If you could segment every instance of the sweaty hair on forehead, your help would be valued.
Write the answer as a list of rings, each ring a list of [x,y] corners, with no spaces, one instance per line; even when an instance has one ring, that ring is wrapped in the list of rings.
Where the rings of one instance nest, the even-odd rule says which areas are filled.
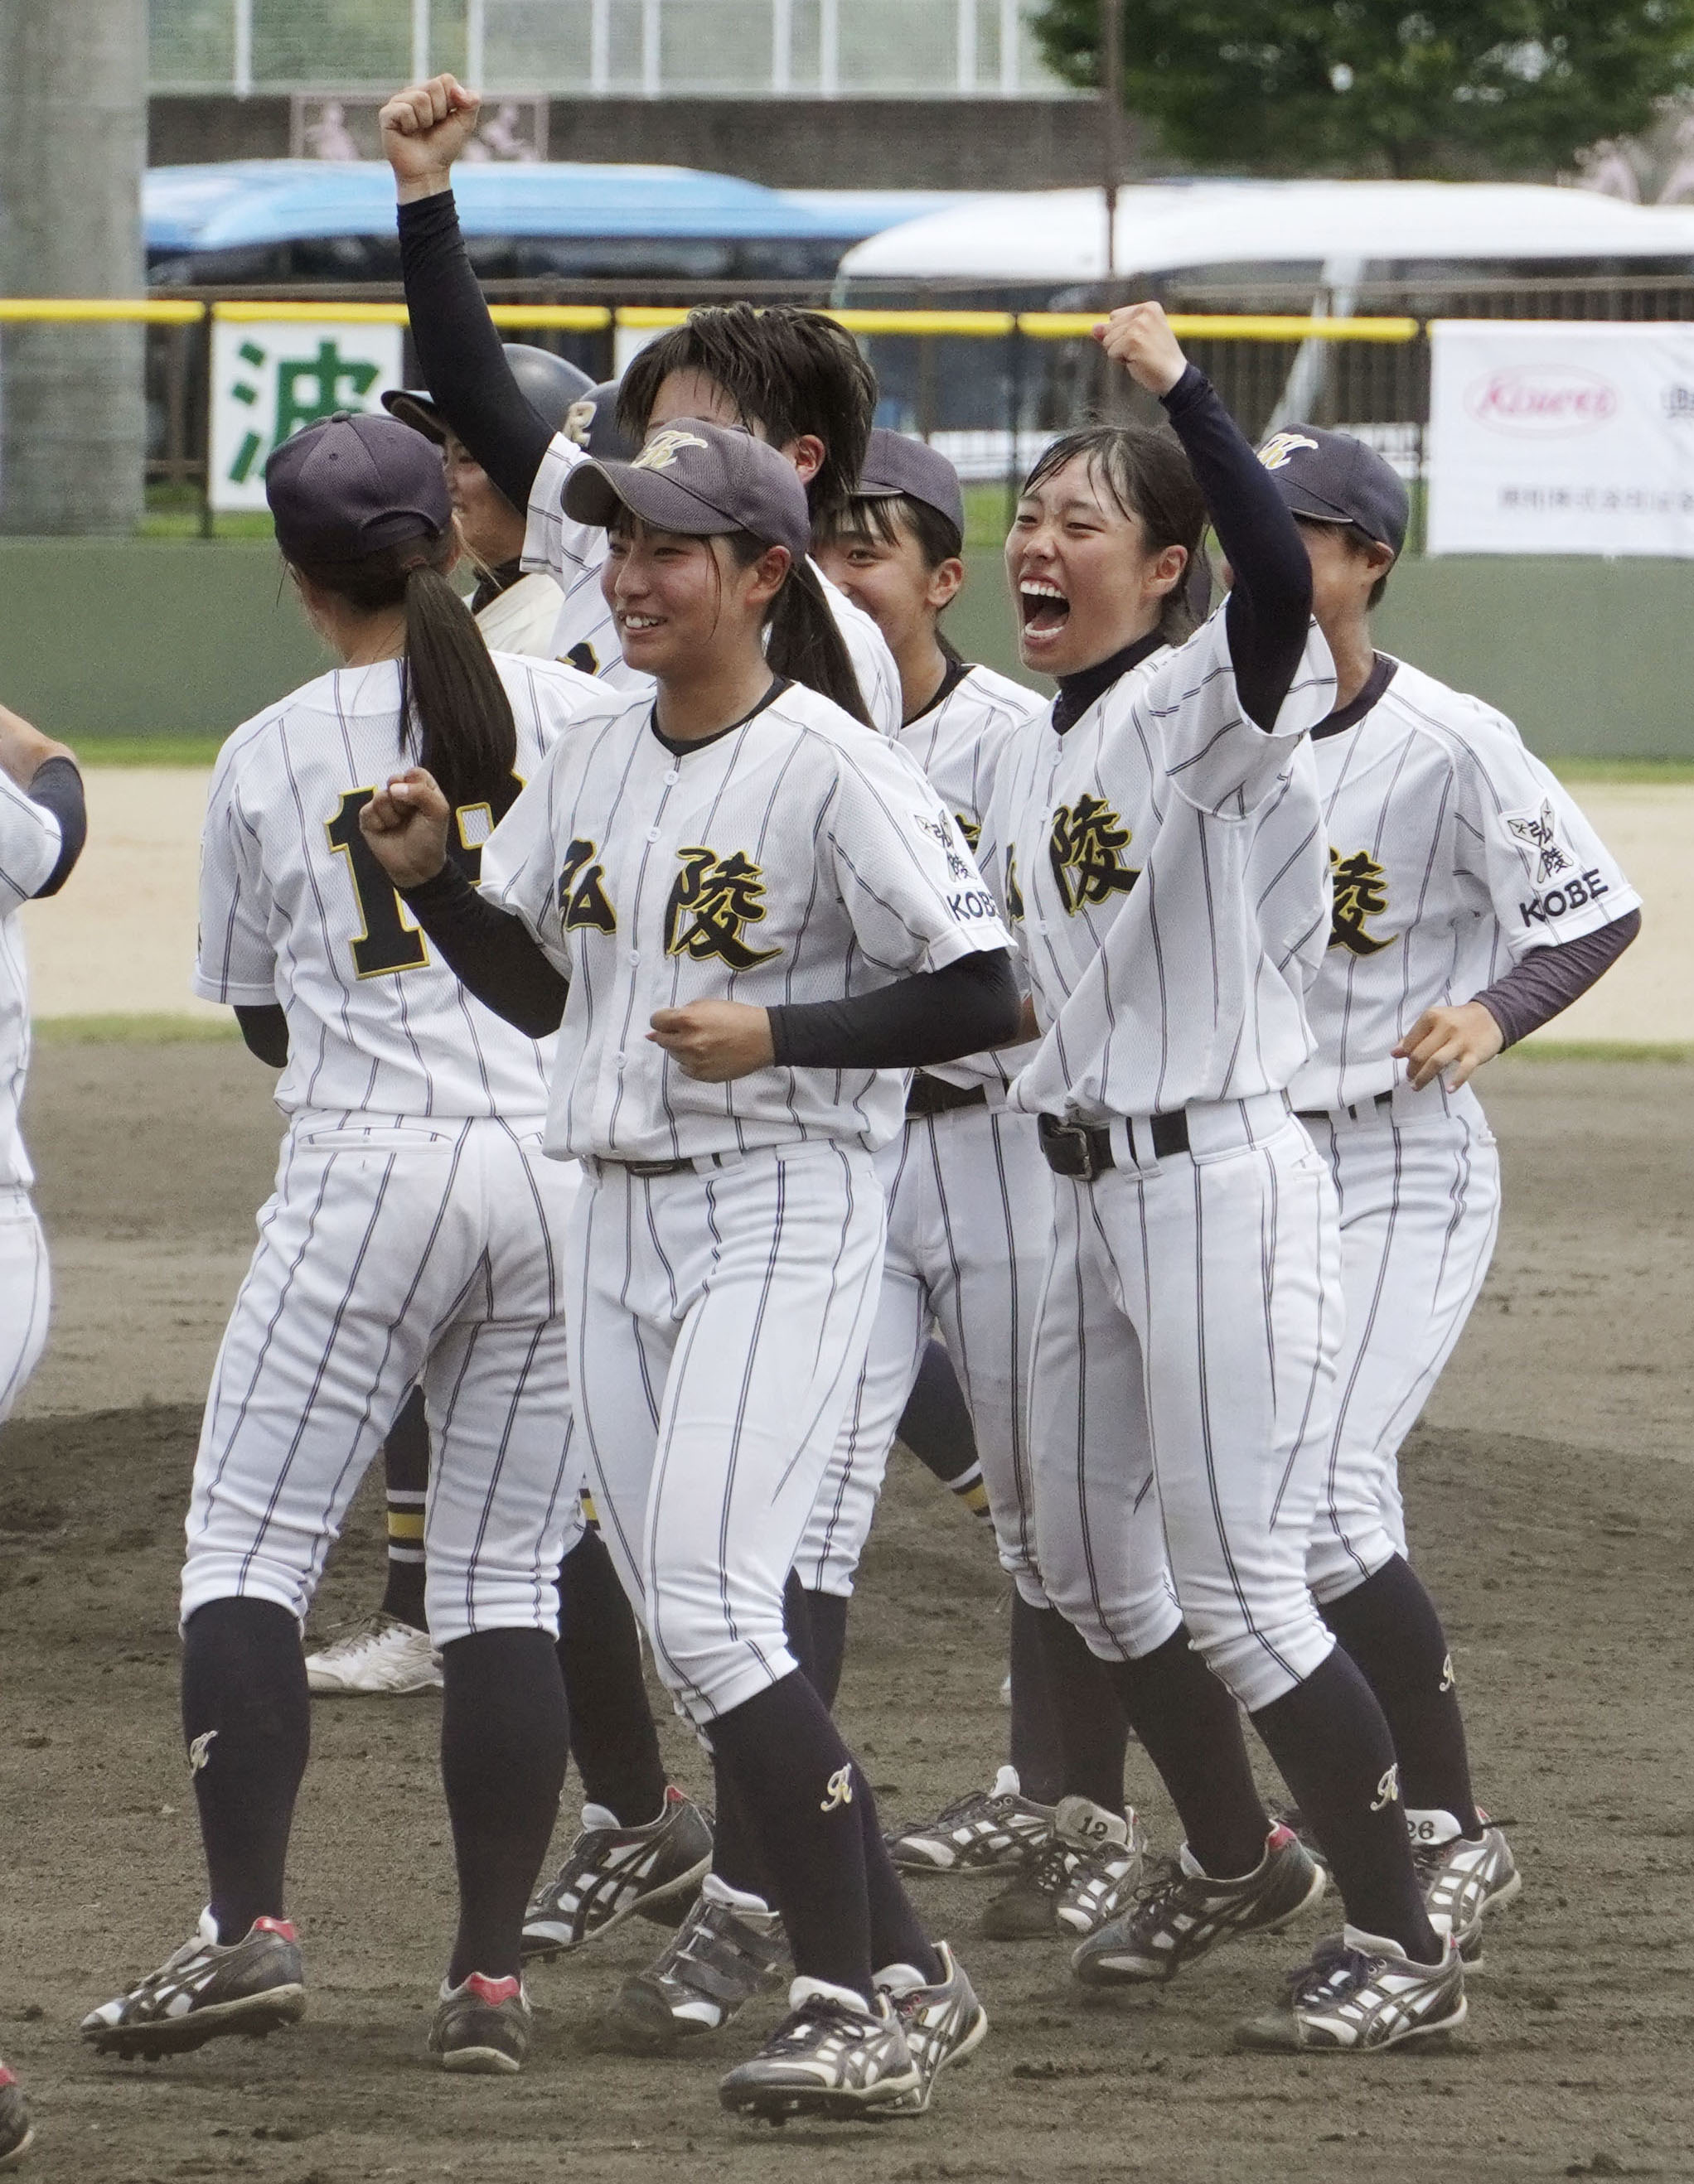
[[[618,398],[618,423],[637,443],[646,437],[660,388],[674,372],[696,372],[723,389],[741,421],[780,448],[803,436],[816,437],[825,448],[824,461],[807,488],[814,521],[832,515],[847,504],[864,460],[877,399],[875,376],[850,334],[825,315],[786,305],[762,309],[739,303],[698,309],[640,352],[623,375]]]
[[[815,525],[817,543],[840,547],[861,538],[889,549],[898,545],[903,537],[914,540],[930,571],[963,554],[963,537],[952,521],[928,503],[908,495],[858,496],[845,508]]]
[[[1173,543],[1185,548],[1191,571],[1197,563],[1207,518],[1204,499],[1186,456],[1173,433],[1145,426],[1095,425],[1063,436],[1042,454],[1024,482],[1023,493],[1031,493],[1077,458],[1084,460],[1090,477],[1123,516],[1140,519],[1149,552],[1155,554]],[[1166,595],[1160,611],[1160,634],[1167,643],[1181,644],[1195,627],[1186,582]]]

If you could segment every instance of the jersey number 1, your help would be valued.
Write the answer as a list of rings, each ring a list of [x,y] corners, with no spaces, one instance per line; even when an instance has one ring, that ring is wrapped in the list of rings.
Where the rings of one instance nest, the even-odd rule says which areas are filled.
[[[333,850],[347,856],[364,929],[351,943],[355,967],[361,979],[423,966],[429,960],[422,933],[404,924],[394,887],[363,837],[359,822],[361,813],[375,792],[366,787],[344,794],[334,818],[327,823],[327,838]]]
[[[347,857],[364,930],[351,942],[355,967],[360,978],[386,975],[426,965],[430,961],[422,933],[403,922],[399,898],[391,882],[364,838],[358,821],[375,790],[364,788],[344,794],[334,817],[326,824],[332,850]],[[481,844],[517,798],[523,783],[515,776],[504,782],[493,802],[457,808],[450,835],[449,855],[474,886],[479,874]]]

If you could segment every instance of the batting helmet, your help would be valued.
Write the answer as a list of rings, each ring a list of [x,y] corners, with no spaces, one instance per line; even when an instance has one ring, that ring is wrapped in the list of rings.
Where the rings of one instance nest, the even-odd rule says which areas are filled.
[[[504,354],[522,393],[547,424],[555,430],[562,429],[572,404],[599,393],[587,374],[562,358],[531,344],[504,343]],[[390,413],[439,444],[445,439],[447,429],[437,405],[427,391],[395,389],[384,393],[381,400]]]

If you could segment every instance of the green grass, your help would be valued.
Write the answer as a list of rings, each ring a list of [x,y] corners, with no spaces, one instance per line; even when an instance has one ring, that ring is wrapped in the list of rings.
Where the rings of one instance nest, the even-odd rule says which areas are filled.
[[[205,767],[212,765],[225,738],[218,734],[157,735],[136,734],[120,736],[70,736],[67,739],[85,767]]]
[[[1533,1062],[1613,1062],[1686,1064],[1694,1061],[1694,1045],[1673,1043],[1643,1043],[1623,1041],[1579,1041],[1550,1040],[1532,1038],[1510,1050],[1502,1059],[1507,1061],[1519,1060]]]
[[[159,1045],[185,1043],[221,1043],[240,1039],[240,1032],[232,1011],[224,1017],[213,1019],[184,1014],[115,1014],[36,1018],[32,1027],[34,1039],[45,1045]]]
[[[1618,785],[1694,782],[1694,759],[1633,759],[1598,756],[1555,755],[1545,760],[1559,778],[1573,783],[1597,782]]]

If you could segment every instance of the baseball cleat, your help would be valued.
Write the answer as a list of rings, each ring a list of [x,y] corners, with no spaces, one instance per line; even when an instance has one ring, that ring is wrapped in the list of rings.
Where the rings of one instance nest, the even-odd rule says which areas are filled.
[[[261,1916],[238,1943],[221,1945],[209,1911],[202,1914],[198,1935],[127,1992],[92,2012],[81,2020],[81,2034],[102,2053],[149,2059],[196,2049],[215,2038],[230,2034],[260,2038],[299,2019],[306,2008],[301,1958],[293,1924]]]
[[[623,1828],[608,1808],[590,1803],[583,1809],[583,1826],[559,1872],[540,1887],[525,1915],[521,1950],[525,1960],[552,1958],[608,1931],[634,1913],[657,1918],[660,1923],[677,1923],[711,1866],[713,1832],[700,1808],[672,1786],[658,1819],[640,1827]]]
[[[1054,1913],[1059,1933],[1085,1937],[1127,1907],[1140,1887],[1144,1875],[1147,1846],[1145,1829],[1134,1808],[1126,1808],[1124,1838],[1121,1842],[1108,1836],[1095,1842],[1077,1864],[1060,1892]]]
[[[461,2074],[513,2075],[520,2070],[528,2052],[533,2016],[520,1979],[509,1975],[495,1980],[474,1972],[458,1986],[451,1988],[444,1981],[427,2042],[428,2053],[439,2058],[444,2070]]]
[[[317,1696],[403,1696],[442,1687],[443,1676],[428,1635],[380,1610],[352,1627],[321,1652],[307,1656],[305,1663],[309,1688]]]
[[[1468,1969],[1479,1970],[1483,1963],[1483,1919],[1487,1914],[1504,1907],[1521,1892],[1522,1879],[1507,1841],[1499,1827],[1485,1821],[1480,1837],[1462,1836],[1449,1814],[1420,1815],[1413,1830],[1413,1860],[1430,1922],[1438,1935],[1455,1936]],[[1445,1835],[1442,1823],[1453,1832]]]
[[[1156,1878],[1121,1912],[1084,1941],[1071,1956],[1072,1970],[1082,1983],[1098,1985],[1163,1981],[1226,1939],[1244,1933],[1278,1930],[1323,1894],[1325,1874],[1287,1827],[1277,1825],[1268,1836],[1265,1854],[1254,1871],[1238,1880],[1216,1881],[1203,1873],[1184,1844],[1176,1858],[1164,1861]]]
[[[30,2109],[25,2096],[8,2067],[0,2062],[0,2167],[10,2166],[23,2160],[31,2147],[33,2134]]]
[[[637,2053],[667,2052],[699,2035],[720,2030],[766,1982],[778,1977],[788,1954],[779,1915],[730,1889],[708,1873],[699,1897],[675,1935],[646,1970],[623,1981],[607,2020],[619,2043]]]
[[[871,2004],[803,1977],[791,1986],[791,2010],[757,2054],[727,2075],[719,2083],[720,2101],[731,2113],[780,2124],[798,2116],[854,2121],[875,2115],[909,2113],[899,2103],[924,2091],[921,2072],[910,2050],[902,2020],[886,1996],[880,1993]]]
[[[919,2085],[898,2101],[891,2112],[903,2114],[922,2114],[927,2109],[936,2078],[943,2068],[966,2061],[987,2036],[988,2016],[945,1942],[934,1944],[944,1974],[940,1982],[924,1983],[912,1966],[895,1966],[877,1975],[877,1992],[886,1996],[905,2033],[908,2048],[919,2075]]]
[[[992,1791],[971,1792],[943,1808],[932,1821],[908,1824],[884,1837],[892,1862],[902,1872],[981,1874],[1016,1870],[1051,1838],[1054,1823],[1054,1809],[1024,1797],[1016,1770],[1009,1766],[1000,1768]]]
[[[1444,1937],[1442,1961],[1432,1967],[1412,1963],[1397,1943],[1347,1926],[1340,1940],[1321,1943],[1312,1960],[1289,1978],[1287,1997],[1280,2006],[1237,2026],[1234,2041],[1239,2048],[1278,2052],[1365,2052],[1452,2030],[1463,2023],[1467,2014],[1462,1960],[1452,1936]]]
[[[996,1940],[1048,1939],[1081,1930],[1071,1917],[1061,1923],[1060,1908],[1097,1859],[1103,1889],[1132,1869],[1138,1872],[1143,1850],[1137,1823],[1075,1795],[1061,1799],[1054,1812],[1052,1832],[1028,1854],[1019,1875],[984,1908],[981,1931]]]

